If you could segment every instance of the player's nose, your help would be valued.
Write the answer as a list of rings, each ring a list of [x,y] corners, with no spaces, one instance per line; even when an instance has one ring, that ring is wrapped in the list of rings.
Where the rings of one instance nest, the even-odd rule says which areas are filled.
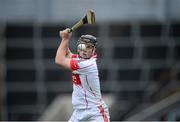
[[[88,52],[86,50],[82,50],[83,54],[84,53]]]

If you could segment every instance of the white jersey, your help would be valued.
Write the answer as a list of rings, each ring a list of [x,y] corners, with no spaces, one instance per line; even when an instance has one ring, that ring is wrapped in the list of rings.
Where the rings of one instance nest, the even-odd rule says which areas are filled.
[[[96,61],[96,56],[93,56],[89,59],[84,59],[78,58],[78,56],[79,55],[76,54],[72,55],[72,59],[70,63],[71,65],[72,73],[73,87],[72,100],[73,108],[76,109],[84,109],[96,107],[102,106],[107,107],[102,99],[100,88],[100,84],[98,72]]]

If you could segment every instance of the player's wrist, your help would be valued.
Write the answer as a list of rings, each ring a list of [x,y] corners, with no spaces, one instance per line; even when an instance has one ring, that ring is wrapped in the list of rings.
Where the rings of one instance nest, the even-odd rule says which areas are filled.
[[[62,41],[69,42],[70,39],[66,38],[62,38]]]

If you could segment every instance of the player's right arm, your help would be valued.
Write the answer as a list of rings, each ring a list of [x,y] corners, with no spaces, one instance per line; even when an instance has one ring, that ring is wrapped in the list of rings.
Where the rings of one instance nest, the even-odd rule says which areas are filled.
[[[70,50],[69,47],[66,54],[67,59],[68,58],[71,58],[73,54]]]
[[[64,29],[66,30],[60,31],[60,36],[62,39],[59,47],[58,47],[55,59],[55,63],[58,64],[58,65],[68,69],[71,69],[71,65],[70,64],[71,58],[69,58],[68,59],[67,54],[70,55],[72,55],[71,51],[69,49],[69,43],[72,33],[70,33],[69,34],[68,29]]]

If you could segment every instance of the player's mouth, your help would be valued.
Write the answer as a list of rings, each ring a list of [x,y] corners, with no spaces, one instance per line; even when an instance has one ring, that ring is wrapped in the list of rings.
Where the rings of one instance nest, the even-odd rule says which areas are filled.
[[[87,56],[87,54],[86,53],[82,53],[82,56],[86,58]]]

